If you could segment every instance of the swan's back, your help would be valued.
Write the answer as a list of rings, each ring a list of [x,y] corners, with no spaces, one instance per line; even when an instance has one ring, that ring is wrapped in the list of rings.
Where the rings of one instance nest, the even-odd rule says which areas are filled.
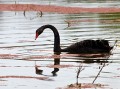
[[[85,41],[78,42],[66,48],[61,50],[61,51],[65,52],[74,53],[106,53],[111,52],[109,51],[113,48],[111,46],[110,48],[108,41],[106,40],[83,40]]]

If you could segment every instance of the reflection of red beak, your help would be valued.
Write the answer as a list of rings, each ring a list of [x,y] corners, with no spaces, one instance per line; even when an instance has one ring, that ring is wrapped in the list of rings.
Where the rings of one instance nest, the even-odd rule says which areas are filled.
[[[39,35],[38,34],[36,31],[35,41],[37,39]]]

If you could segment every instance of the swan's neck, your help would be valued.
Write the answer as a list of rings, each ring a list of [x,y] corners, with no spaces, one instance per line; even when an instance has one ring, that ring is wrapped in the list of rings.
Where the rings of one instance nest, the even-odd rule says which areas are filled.
[[[50,25],[46,25],[44,29],[47,28],[49,28],[53,31],[54,35],[54,52],[60,52],[61,51],[60,44],[60,38],[59,34],[57,30],[54,26]]]

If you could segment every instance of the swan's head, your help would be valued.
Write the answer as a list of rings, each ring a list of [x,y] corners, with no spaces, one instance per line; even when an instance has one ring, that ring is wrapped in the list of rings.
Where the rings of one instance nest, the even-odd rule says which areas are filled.
[[[59,33],[58,33],[56,28],[54,26],[47,24],[49,25],[44,25],[37,29],[36,32],[35,41],[37,39],[40,34],[45,30],[43,29],[50,28],[52,31],[53,29],[54,34],[59,36]]]
[[[37,39],[39,35],[43,32],[44,29],[41,27],[37,29],[36,32],[35,41]]]

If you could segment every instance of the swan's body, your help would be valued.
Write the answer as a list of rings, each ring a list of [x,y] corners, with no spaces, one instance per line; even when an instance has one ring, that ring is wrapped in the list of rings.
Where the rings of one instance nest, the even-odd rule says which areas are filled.
[[[50,25],[44,25],[42,26],[38,29],[36,31],[36,38],[35,39],[37,39],[37,37],[45,30],[43,29],[49,28],[53,31],[54,35],[54,52],[62,52],[77,53],[109,53],[112,48],[111,46],[110,48],[108,41],[106,40],[86,40],[79,42],[76,43],[71,45],[68,47],[64,49],[61,49],[60,44],[60,38],[59,34],[57,30],[54,26]]]

